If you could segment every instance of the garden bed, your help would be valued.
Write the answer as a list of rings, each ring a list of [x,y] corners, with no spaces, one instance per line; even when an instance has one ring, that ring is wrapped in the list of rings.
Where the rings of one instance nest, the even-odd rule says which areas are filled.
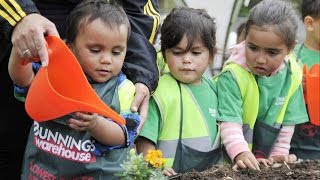
[[[197,172],[193,171],[181,174],[175,177],[169,179],[176,180],[192,180],[196,179],[203,180],[248,180],[246,179],[255,180],[285,180],[294,179],[298,180],[302,179],[311,180],[320,180],[320,160],[306,160],[301,162],[293,164],[275,164],[271,167],[260,167],[262,172],[246,169],[241,169],[237,172],[233,171],[229,165],[216,165],[209,169],[205,171],[201,172]]]

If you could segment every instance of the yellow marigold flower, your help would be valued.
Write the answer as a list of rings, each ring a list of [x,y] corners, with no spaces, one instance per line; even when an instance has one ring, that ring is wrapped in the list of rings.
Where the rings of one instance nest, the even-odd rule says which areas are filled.
[[[152,165],[153,167],[157,168],[161,168],[166,161],[163,157],[162,159],[162,154],[161,150],[149,150],[147,155],[146,156],[146,161]]]

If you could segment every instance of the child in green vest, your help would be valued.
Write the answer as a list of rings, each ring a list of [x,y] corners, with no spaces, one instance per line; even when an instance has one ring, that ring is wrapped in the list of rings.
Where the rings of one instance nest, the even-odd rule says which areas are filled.
[[[216,25],[213,18],[204,10],[184,7],[177,7],[172,10],[165,20],[161,28],[161,50],[164,58],[169,68],[170,72],[161,76],[158,86],[150,101],[147,120],[142,129],[136,142],[137,151],[146,155],[149,150],[160,149],[167,161],[165,165],[167,167],[164,172],[168,176],[174,175],[179,172],[185,172],[193,169],[200,170],[204,170],[221,161],[222,155],[219,130],[217,123],[217,105],[216,86],[214,81],[204,76],[205,71],[212,61],[216,52]]]
[[[251,10],[245,29],[245,41],[235,46],[231,55],[224,65],[222,72],[217,78],[218,105],[219,119],[221,122],[221,138],[227,153],[234,165],[233,169],[242,168],[248,168],[256,170],[260,170],[259,163],[269,166],[273,161],[280,162],[284,161],[288,163],[294,162],[296,159],[295,155],[289,155],[290,142],[294,129],[295,124],[306,122],[308,118],[304,104],[303,94],[301,85],[302,73],[295,59],[290,53],[293,49],[295,45],[295,39],[298,19],[295,12],[288,2],[283,1],[269,0],[263,0]]]
[[[312,66],[316,64],[320,64],[320,0],[302,0],[301,11],[302,19],[304,23],[306,34],[304,42],[296,45],[294,51],[298,59],[301,60],[302,64],[306,65],[309,70]],[[320,127],[308,122],[295,126],[295,131],[291,143],[291,147],[290,152],[297,155],[298,158],[305,159],[320,159]]]
[[[49,179],[117,179],[114,173],[122,171],[121,162],[127,158],[129,152],[129,148],[131,146],[140,121],[140,117],[130,111],[130,104],[134,97],[134,86],[121,71],[122,66],[126,55],[127,43],[131,29],[129,21],[122,7],[114,3],[101,0],[87,0],[78,4],[70,14],[68,20],[66,42],[69,47],[79,62],[90,84],[102,100],[115,111],[123,116],[131,128],[118,124],[111,120],[96,113],[88,112],[76,112],[70,115],[44,122],[34,122],[30,132],[24,158],[21,179],[36,179],[40,178]],[[20,52],[13,47],[8,68],[11,77],[16,86],[16,94],[25,97],[27,93],[28,88],[34,79],[36,72],[40,69],[40,64],[36,62],[21,63]],[[70,59],[60,59],[66,61]]]

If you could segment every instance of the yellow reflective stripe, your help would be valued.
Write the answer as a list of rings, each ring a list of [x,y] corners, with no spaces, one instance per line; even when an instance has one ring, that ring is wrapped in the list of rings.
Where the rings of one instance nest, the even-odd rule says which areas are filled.
[[[155,17],[156,17],[158,21],[157,25],[161,24],[160,23],[160,16],[159,12],[157,12],[154,8],[152,3],[151,0],[148,0],[148,7],[149,7],[151,12],[154,16]]]
[[[294,93],[299,87],[302,81],[302,73],[300,70],[299,64],[296,61],[296,59],[293,53],[291,53],[289,57],[290,57],[288,63],[291,65],[287,67],[290,68],[291,68],[292,75],[291,76],[291,83],[289,91],[281,110],[276,120],[276,123],[281,124],[283,124],[282,123],[284,119],[285,113],[287,109],[288,104],[291,98]]]
[[[153,20],[154,18],[153,25],[153,26],[151,34],[149,38],[149,42],[152,44],[155,37],[156,30],[157,28],[156,29],[157,25],[157,20],[152,14]],[[147,9],[147,13],[148,11],[150,13],[149,9]]]
[[[135,87],[133,83],[127,79],[125,79],[119,86],[118,93],[120,101],[120,105],[121,113],[130,112],[131,112],[130,110],[131,104],[134,98],[135,92]]]
[[[154,8],[151,2],[151,0],[148,0],[147,4],[144,7],[144,14],[146,14],[150,16],[154,19],[153,24],[153,25],[150,37],[149,38],[149,42],[152,43],[155,37],[155,36],[157,29],[158,25],[159,27],[160,21],[160,15]]]
[[[159,26],[160,22],[160,15],[154,8],[150,0],[149,0],[145,6],[143,8],[143,13],[151,16],[154,18],[156,18],[157,22],[158,20],[157,26]],[[147,13],[148,12],[150,13]]]
[[[13,0],[9,0],[16,10],[20,15],[21,17],[25,17],[26,16],[25,12],[21,9],[20,5],[18,4]]]
[[[18,21],[22,18],[16,13],[15,13],[13,9],[4,1],[0,1],[0,3],[9,14],[17,21]]]
[[[159,26],[160,22],[160,14],[155,10],[151,1],[152,0],[148,0],[148,7],[150,8],[151,14],[154,16],[152,16],[154,19],[153,27],[152,32],[150,36],[149,42],[153,42],[154,39],[156,34],[157,28]]]
[[[145,5],[144,8],[144,12],[142,13],[146,14],[146,9],[147,5]]]
[[[16,24],[16,22],[6,13],[4,11],[0,10],[0,16],[7,20],[9,22],[11,26],[15,26]]]

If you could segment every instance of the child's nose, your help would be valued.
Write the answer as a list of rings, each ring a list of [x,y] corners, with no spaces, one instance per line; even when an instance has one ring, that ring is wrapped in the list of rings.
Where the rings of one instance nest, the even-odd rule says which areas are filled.
[[[266,63],[266,59],[263,55],[259,55],[256,59],[256,63],[259,64],[265,64]]]
[[[100,63],[105,64],[109,64],[112,62],[111,58],[112,59],[110,55],[106,54],[104,54],[100,59]]]
[[[191,57],[189,53],[186,53],[183,57],[183,63],[187,63],[187,64],[191,63]]]

